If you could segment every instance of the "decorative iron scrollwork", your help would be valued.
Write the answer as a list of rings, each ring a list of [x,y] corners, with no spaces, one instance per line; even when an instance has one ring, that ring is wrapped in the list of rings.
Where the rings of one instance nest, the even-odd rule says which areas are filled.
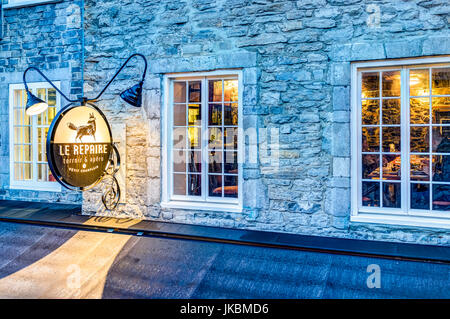
[[[119,184],[115,175],[119,171],[120,167],[120,155],[115,143],[112,143],[113,151],[111,154],[109,161],[109,164],[106,170],[103,178],[105,187],[102,197],[102,202],[106,209],[110,210],[114,210],[117,206],[120,200],[121,193]]]

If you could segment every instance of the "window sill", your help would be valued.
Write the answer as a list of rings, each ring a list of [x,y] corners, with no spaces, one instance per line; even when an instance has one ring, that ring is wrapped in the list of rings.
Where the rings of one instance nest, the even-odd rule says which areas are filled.
[[[57,185],[10,185],[10,187],[9,188],[13,190],[19,190],[38,191],[57,192],[61,192],[61,185],[58,184],[58,183],[54,183]]]
[[[31,6],[41,5],[45,4],[62,2],[62,0],[40,0],[36,1],[30,0],[25,0],[18,3],[6,4],[2,7],[5,9],[13,9]]]
[[[384,214],[376,213],[358,213],[357,215],[353,215],[349,218],[351,222],[376,224],[385,225],[412,226],[413,227],[435,228],[444,229],[450,229],[450,219],[446,218],[430,217],[425,217],[405,215]]]
[[[161,202],[161,207],[164,208],[180,209],[187,210],[197,210],[212,211],[229,212],[242,213],[242,207],[236,204],[211,203],[200,202],[184,201],[171,201],[169,202]]]

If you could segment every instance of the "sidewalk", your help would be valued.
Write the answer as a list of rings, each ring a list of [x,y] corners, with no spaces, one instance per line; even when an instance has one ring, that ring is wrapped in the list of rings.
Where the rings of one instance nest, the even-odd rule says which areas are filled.
[[[436,262],[450,263],[450,247],[386,242],[322,237],[247,230],[227,229],[223,228],[141,220],[85,216],[81,215],[81,207],[76,205],[11,201],[0,201],[0,221],[24,223],[56,227],[63,227],[87,230],[103,231],[145,236],[198,240],[222,243],[227,243],[268,247],[353,255]]]

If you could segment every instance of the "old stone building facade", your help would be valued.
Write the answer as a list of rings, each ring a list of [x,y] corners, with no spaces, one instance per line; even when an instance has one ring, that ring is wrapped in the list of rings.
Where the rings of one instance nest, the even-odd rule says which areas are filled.
[[[450,60],[449,7],[445,0],[383,1],[348,0],[186,0],[182,1],[108,0],[86,0],[83,5],[76,1],[5,11],[9,32],[14,32],[14,24],[21,15],[55,12],[54,22],[47,27],[49,34],[38,32],[45,42],[57,34],[61,37],[51,42],[50,52],[28,47],[25,40],[34,36],[27,32],[20,47],[2,39],[2,72],[21,72],[29,63],[37,63],[50,72],[56,58],[59,68],[70,68],[72,94],[79,94],[81,68],[83,64],[84,95],[95,96],[129,56],[137,51],[147,57],[149,65],[144,90],[143,108],[131,108],[117,96],[139,80],[144,65],[137,58],[124,70],[98,103],[108,118],[123,159],[120,180],[123,193],[121,202],[115,211],[104,210],[101,202],[102,186],[82,194],[83,214],[129,217],[180,223],[314,235],[448,245],[450,220],[445,216],[450,198],[445,178],[435,184],[429,180],[424,188],[435,190],[428,205],[431,217],[409,213],[410,185],[397,174],[389,184],[388,167],[397,165],[396,161],[402,158],[402,174],[408,170],[409,153],[402,153],[395,140],[380,151],[382,165],[371,171],[377,183],[359,178],[361,159],[376,155],[359,148],[361,126],[372,124],[385,132],[402,130],[403,152],[409,145],[404,133],[410,129],[405,104],[408,94],[406,78],[413,75],[411,64],[429,66],[432,89],[447,85],[444,74]],[[401,104],[401,122],[361,123],[358,110],[365,101],[365,68],[380,81],[377,93],[380,101],[384,101],[385,83]],[[235,170],[227,171],[225,161],[219,178],[211,172],[213,152],[202,143],[212,140],[211,129],[224,130],[238,128],[236,153],[240,160]],[[174,107],[187,107],[188,119],[180,126],[187,127],[191,149],[182,148],[181,153],[200,154],[199,166],[188,164],[178,173],[174,166],[173,127],[178,126]],[[238,92],[229,104],[236,105],[238,119],[227,127],[225,93],[216,100],[212,93],[214,80],[224,84],[220,90],[227,90],[225,82],[233,82]],[[58,23],[71,5],[84,10],[83,38],[77,28]],[[3,198],[13,197],[7,187],[8,167],[1,167],[2,185]],[[223,109],[223,123],[215,125],[211,109],[220,104]],[[7,138],[3,137],[1,157],[8,162]],[[176,178],[181,178],[181,191],[190,196],[177,196]],[[197,127],[199,131],[200,146],[190,137]],[[445,139],[447,121],[438,122]],[[189,94],[177,100],[177,89]],[[450,94],[444,88],[436,95],[445,97]],[[393,93],[392,81],[403,88]],[[215,180],[222,186],[214,189],[209,186]],[[222,194],[219,200],[213,200],[217,190]],[[222,145],[221,153],[224,157],[228,150]]]
[[[82,54],[81,1],[35,1],[3,0],[3,9],[2,33],[0,41],[0,160],[0,199],[44,201],[72,203],[78,203],[81,199],[81,194],[68,191],[59,187],[54,192],[51,188],[41,187],[37,177],[37,169],[28,164],[16,164],[27,176],[21,175],[20,180],[30,179],[23,185],[13,185],[12,166],[18,162],[33,162],[34,157],[38,157],[37,146],[38,142],[33,140],[34,132],[35,123],[27,121],[23,112],[17,114],[21,120],[10,117],[13,100],[11,95],[15,89],[22,90],[22,79],[23,73],[28,66],[35,66],[42,70],[50,79],[57,82],[62,90],[72,98],[82,94]],[[27,74],[27,81],[32,85],[38,83],[37,89],[44,80],[37,72],[32,71]],[[14,137],[12,126],[23,133],[30,130],[30,134],[19,142],[19,136]],[[12,144],[16,145],[17,161],[13,158],[12,153],[15,149]],[[64,106],[65,100],[58,101],[59,107]],[[26,172],[29,166],[30,173]]]

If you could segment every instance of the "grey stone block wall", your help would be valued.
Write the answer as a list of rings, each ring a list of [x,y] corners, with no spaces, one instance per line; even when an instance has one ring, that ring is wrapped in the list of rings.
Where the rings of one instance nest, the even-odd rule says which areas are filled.
[[[150,67],[145,86],[145,100],[143,109],[131,108],[121,101],[117,94],[138,80],[142,67],[138,60],[128,67],[108,91],[100,104],[112,123],[126,124],[127,157],[126,200],[115,212],[101,210],[99,188],[84,194],[84,212],[88,214],[128,216],[185,223],[341,237],[440,244],[449,245],[449,232],[432,229],[350,223],[350,63],[356,61],[450,54],[448,2],[443,0],[379,1],[347,0],[257,0],[183,0],[179,1],[107,0],[87,0],[85,10],[86,58],[85,73],[85,91],[98,92],[128,56],[135,52],[143,53],[149,60]],[[258,152],[256,163],[244,162],[244,212],[236,213],[165,209],[161,208],[161,130],[164,120],[162,109],[164,93],[162,79],[164,73],[202,71],[240,67],[244,71],[243,113],[245,126],[257,131]],[[276,164],[271,156],[275,152],[280,155]],[[271,142],[273,138],[278,141],[276,148]]]
[[[60,81],[62,89],[72,100],[82,94],[82,55],[81,0],[71,1],[67,0],[56,3],[14,8],[4,10],[4,35],[0,42],[0,183],[0,199],[25,200],[53,202],[81,203],[81,194],[64,190],[60,192],[49,192],[9,189],[10,170],[9,151],[9,84],[22,83],[22,73],[29,66],[35,66],[42,70],[51,80]],[[28,82],[43,82],[46,81],[34,71],[30,71],[27,75]],[[65,102],[62,98],[62,107]]]

